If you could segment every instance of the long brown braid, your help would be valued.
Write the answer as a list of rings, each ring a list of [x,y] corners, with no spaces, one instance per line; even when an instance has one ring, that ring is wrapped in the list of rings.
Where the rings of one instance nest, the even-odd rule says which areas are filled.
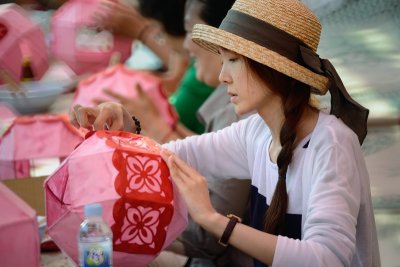
[[[277,158],[278,172],[278,181],[269,207],[266,213],[264,231],[273,234],[280,234],[283,229],[284,221],[288,205],[288,197],[286,183],[286,176],[288,167],[291,162],[297,134],[297,127],[301,117],[310,100],[310,87],[304,84],[255,61],[247,59],[247,63],[251,70],[255,73],[257,78],[265,82],[272,91],[281,97],[285,119],[280,132],[280,140],[282,148]]]

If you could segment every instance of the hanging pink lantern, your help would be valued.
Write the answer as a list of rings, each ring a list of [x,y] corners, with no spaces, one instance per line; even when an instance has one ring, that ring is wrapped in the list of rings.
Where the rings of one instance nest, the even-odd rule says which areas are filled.
[[[0,180],[15,178],[25,178],[30,177],[31,161],[36,159],[51,158],[59,158],[61,161],[69,155],[79,143],[83,141],[83,133],[74,128],[69,122],[66,116],[62,115],[37,115],[35,116],[28,116],[16,117],[11,124],[3,134],[0,139]]]
[[[163,91],[161,80],[155,76],[145,72],[129,69],[119,63],[116,66],[110,67],[103,71],[99,72],[80,82],[78,85],[71,108],[77,104],[84,106],[95,106],[94,99],[101,99],[105,101],[116,101],[104,93],[103,94],[103,89],[107,88],[115,92],[128,98],[133,98],[137,97],[136,87],[138,83],[142,88],[151,98],[160,112],[165,121],[171,126],[175,125],[178,119],[178,118]]]
[[[3,184],[0,182],[0,249],[1,267],[8,267],[23,266],[40,267],[40,252],[39,229],[35,210],[34,210],[14,193]]]
[[[21,81],[23,62],[24,58],[28,58],[30,63],[30,67],[33,74],[33,80],[40,80],[49,67],[48,58],[48,49],[45,42],[44,34],[38,25],[31,20],[26,12],[19,6],[15,4],[4,4],[0,6],[0,70],[5,70],[11,77],[14,81]],[[0,84],[6,83],[0,77]]]
[[[123,62],[130,56],[132,44],[132,40],[125,38],[113,35],[108,31],[101,29],[94,23],[92,18],[93,14],[100,3],[100,0],[69,0],[60,8],[56,12],[53,16],[51,22],[51,27],[52,37],[51,46],[52,52],[56,58],[60,59],[67,63],[74,72],[78,75],[89,72],[89,73],[98,71],[107,67],[111,57],[115,52],[119,52],[121,62]]]
[[[111,227],[113,234],[113,266],[146,266],[185,229],[187,222],[187,210],[183,200],[171,180],[168,167],[160,157],[160,148],[157,143],[146,137],[130,133],[103,130],[95,132],[77,147],[58,169],[45,181],[46,213],[48,233],[60,249],[70,257],[74,262],[78,264],[78,234],[80,224],[83,220],[83,207],[89,203],[101,203],[103,207],[103,218]]]

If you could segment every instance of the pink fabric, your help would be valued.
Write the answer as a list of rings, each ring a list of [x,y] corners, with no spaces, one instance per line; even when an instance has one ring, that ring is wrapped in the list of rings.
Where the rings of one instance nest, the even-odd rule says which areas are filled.
[[[1,123],[0,130],[3,125],[3,124],[8,122],[8,121],[13,119],[15,118],[17,113],[14,108],[7,103],[3,102],[0,102],[0,125]]]
[[[114,52],[118,51],[121,56],[121,62],[124,62],[129,56],[131,52],[132,40],[112,35],[106,37],[105,32],[100,33],[90,32],[82,29],[94,29],[96,26],[92,20],[92,16],[101,1],[98,0],[69,0],[60,8],[56,12],[53,16],[51,22],[52,39],[51,48],[54,55],[68,64],[74,72],[78,75],[88,72],[95,72],[107,67],[111,57]],[[101,41],[95,43],[96,38]],[[107,40],[111,41],[108,44]],[[103,43],[104,47],[101,46]]]
[[[0,140],[0,179],[19,178],[24,178],[29,176],[30,167],[29,160],[33,159],[50,158],[66,158],[83,139],[82,133],[75,129],[68,121],[66,116],[62,115],[37,115],[35,116],[27,116],[17,117],[5,132]]]
[[[135,89],[137,84],[140,84],[142,88],[152,99],[166,122],[171,126],[176,124],[178,118],[168,101],[167,97],[164,95],[161,82],[158,78],[148,73],[129,69],[120,64],[116,65],[91,76],[85,80],[81,81],[78,85],[71,108],[77,104],[84,106],[95,106],[93,100],[98,99],[106,101],[115,100],[104,94],[103,89],[107,88],[112,90],[117,93],[130,98],[135,98],[137,94]]]
[[[0,250],[1,266],[6,267],[27,266],[38,267],[40,262],[40,251],[39,230],[35,211],[4,185],[0,182]]]
[[[0,5],[0,69],[2,68],[6,70],[14,80],[19,81],[21,76],[22,64],[22,60],[24,56],[28,56],[30,60],[33,74],[35,80],[40,80],[49,67],[47,48],[44,35],[39,26],[33,22],[22,8],[15,4],[8,4],[6,5]],[[5,83],[0,78],[0,84]]]
[[[177,190],[170,179],[168,168],[159,155],[160,149],[154,141],[142,136],[128,133],[108,131],[97,131],[79,145],[63,163],[60,168],[45,181],[46,207],[46,215],[49,234],[55,242],[74,262],[78,263],[77,235],[79,230],[79,226],[83,219],[83,205],[96,202],[103,204],[103,218],[110,226],[113,232],[113,252],[114,266],[145,266],[149,263],[184,230],[187,224],[187,209]]]

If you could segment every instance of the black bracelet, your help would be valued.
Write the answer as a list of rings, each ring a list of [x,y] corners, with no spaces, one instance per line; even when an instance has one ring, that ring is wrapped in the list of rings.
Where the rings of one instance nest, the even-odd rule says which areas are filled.
[[[132,116],[132,118],[135,123],[135,129],[136,127],[135,132],[136,134],[140,134],[141,130],[141,128],[140,121],[134,116]]]

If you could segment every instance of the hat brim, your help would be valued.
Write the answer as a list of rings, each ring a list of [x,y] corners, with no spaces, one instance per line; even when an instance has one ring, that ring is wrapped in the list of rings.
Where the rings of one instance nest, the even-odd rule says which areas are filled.
[[[328,91],[329,79],[322,75],[315,73],[308,69],[271,50],[239,36],[231,33],[208,25],[196,24],[192,32],[192,39],[195,43],[208,50],[215,53],[218,53],[219,46],[254,60],[297,80],[309,85],[314,88],[313,93],[323,95]]]

